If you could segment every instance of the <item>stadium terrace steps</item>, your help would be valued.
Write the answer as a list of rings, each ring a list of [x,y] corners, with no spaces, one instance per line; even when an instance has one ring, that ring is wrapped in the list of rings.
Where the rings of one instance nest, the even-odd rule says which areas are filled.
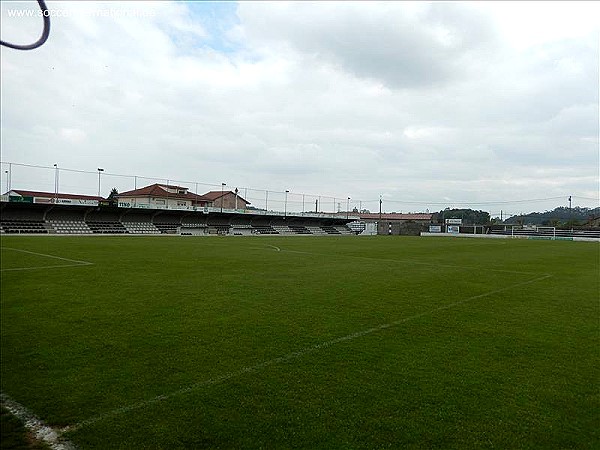
[[[36,234],[47,234],[49,230],[48,229],[48,225],[42,220],[14,219],[10,220],[0,220],[0,228],[4,233],[17,234],[27,233]]]
[[[35,220],[29,219],[13,219],[0,221],[0,233],[61,234],[166,234],[199,235],[235,235],[239,236],[262,235],[280,235],[284,236],[303,235],[353,235],[352,230],[345,226],[319,226],[285,225],[217,224],[209,225],[202,223],[157,223],[137,221],[128,221],[68,220],[62,219]]]
[[[181,223],[175,223],[171,222],[173,223],[154,223],[154,226],[158,229],[161,234],[176,234],[178,230],[182,225]]]
[[[337,227],[333,227],[340,233],[338,234],[347,235],[351,235],[355,234],[349,227],[345,226],[335,226]]]
[[[335,227],[329,226],[322,226],[320,227],[326,234],[333,235],[337,235],[341,234]]]
[[[260,226],[256,225],[252,227],[255,229],[255,233],[260,234],[279,234],[279,233],[276,229],[271,226]]]
[[[322,227],[314,226],[307,226],[306,228],[314,235],[319,235],[323,236],[329,234],[323,230]]]
[[[288,226],[291,231],[296,234],[310,235],[312,234],[311,232],[307,227],[303,226],[294,225],[290,225]]]
[[[92,231],[84,221],[66,220],[48,220],[47,222],[55,233],[62,234],[92,234]]]
[[[159,234],[160,230],[151,222],[122,222],[123,225],[129,234]]]
[[[88,221],[86,223],[90,229],[94,234],[122,234],[127,233],[127,229],[123,225],[121,222],[117,222],[115,221],[111,222],[95,221]]]

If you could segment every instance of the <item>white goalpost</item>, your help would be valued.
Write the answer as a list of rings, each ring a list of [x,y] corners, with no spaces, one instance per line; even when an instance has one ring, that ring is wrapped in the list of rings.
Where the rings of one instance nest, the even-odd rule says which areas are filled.
[[[552,241],[556,239],[556,227],[543,226],[541,227],[536,227],[536,231],[542,236],[546,236],[551,237]]]

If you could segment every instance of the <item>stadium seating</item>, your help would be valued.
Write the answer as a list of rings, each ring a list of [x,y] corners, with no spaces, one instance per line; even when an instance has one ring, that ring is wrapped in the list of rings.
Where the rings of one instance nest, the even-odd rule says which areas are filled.
[[[293,233],[298,234],[307,235],[311,235],[312,233],[308,228],[304,226],[294,225],[288,225],[289,228]]]
[[[153,224],[149,222],[122,222],[123,225],[127,232],[131,234],[161,234],[160,230]]]
[[[183,225],[180,223],[154,223],[153,225],[159,230],[161,234],[176,234],[178,229]]]
[[[272,228],[277,231],[278,234],[283,235],[289,235],[293,234],[292,230],[287,226],[277,225],[273,225]]]
[[[253,225],[254,230],[256,234],[279,234],[277,230],[275,230],[272,226],[262,225]]]
[[[253,232],[253,228],[251,225],[247,224],[238,224],[236,225],[232,225],[231,232],[233,235],[242,236],[248,236],[252,234]]]
[[[337,227],[333,227],[340,233],[338,234],[347,235],[354,235],[355,233],[347,226],[335,226]]]
[[[323,236],[329,234],[323,230],[322,227],[316,226],[307,226],[306,228],[314,235],[319,235]]]
[[[87,221],[86,223],[91,231],[95,234],[123,234],[128,232],[121,222],[115,222],[93,221]]]
[[[329,226],[322,226],[320,227],[326,234],[333,235],[337,235],[341,234],[335,227]]]
[[[92,234],[92,231],[84,221],[66,220],[48,220],[47,222],[54,232],[60,234]]]
[[[48,229],[44,221],[40,220],[15,219],[7,220],[1,219],[0,224],[0,228],[4,233],[19,234],[27,233],[36,234],[48,234]]]
[[[233,235],[238,236],[269,235],[295,236],[353,234],[348,227],[342,226],[343,222],[334,220],[320,221],[313,218],[287,217],[271,217],[263,215],[229,214],[207,214],[203,212],[121,209],[114,207],[101,207],[69,206],[37,204],[27,205],[6,203],[2,202],[0,222],[0,233],[29,233],[66,235],[70,234],[85,235],[101,234],[134,235],[178,234],[199,236],[208,235]]]

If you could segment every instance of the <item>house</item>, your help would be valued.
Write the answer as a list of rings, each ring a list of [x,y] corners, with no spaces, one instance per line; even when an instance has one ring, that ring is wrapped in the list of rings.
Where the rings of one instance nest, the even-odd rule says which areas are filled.
[[[188,209],[208,207],[213,207],[229,209],[245,209],[250,203],[238,195],[237,192],[227,191],[211,191],[203,195],[190,192],[188,188],[180,186],[161,184],[154,184],[142,188],[120,193],[115,196],[118,200],[118,207],[165,209]]]
[[[239,195],[236,190],[235,192],[229,191],[211,191],[201,196],[205,201],[209,203],[209,206],[220,208],[229,209],[245,209],[250,203],[240,196]]]
[[[137,189],[120,193],[114,196],[117,198],[119,207],[145,208],[158,209],[169,208],[174,209],[184,209],[198,207],[210,206],[203,196],[190,192],[188,188],[174,185],[160,184],[157,183]]]

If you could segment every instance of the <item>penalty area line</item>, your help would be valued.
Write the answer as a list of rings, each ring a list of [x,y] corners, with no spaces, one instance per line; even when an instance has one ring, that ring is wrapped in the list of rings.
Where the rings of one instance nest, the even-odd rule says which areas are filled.
[[[71,263],[72,264],[65,264],[46,266],[36,266],[16,268],[4,268],[0,269],[1,272],[8,271],[20,271],[24,270],[47,269],[52,268],[71,267],[93,265],[93,263],[88,261],[83,261],[66,258],[54,255],[46,254],[35,252],[19,249],[8,247],[1,247],[2,250],[10,250],[33,255],[64,261]]]
[[[3,407],[16,417],[23,422],[25,427],[34,435],[36,439],[42,441],[46,444],[53,450],[76,450],[77,448],[74,444],[62,437],[62,433],[67,430],[61,430],[53,428],[43,422],[24,406],[12,399],[4,393],[0,393],[0,401]]]
[[[147,400],[122,406],[102,414],[82,421],[69,428],[71,430],[76,430],[96,423],[100,421],[132,411],[137,410],[156,403],[206,387],[223,383],[231,379],[250,373],[255,373],[270,366],[296,359],[319,350],[328,348],[337,344],[349,341],[387,329],[445,310],[450,309],[477,299],[487,297],[519,287],[538,282],[553,277],[549,274],[545,274],[536,278],[514,284],[498,289],[473,296],[437,307],[417,314],[340,337],[326,341],[253,365],[244,367],[224,374],[220,376],[201,381],[167,394],[160,395]]]

